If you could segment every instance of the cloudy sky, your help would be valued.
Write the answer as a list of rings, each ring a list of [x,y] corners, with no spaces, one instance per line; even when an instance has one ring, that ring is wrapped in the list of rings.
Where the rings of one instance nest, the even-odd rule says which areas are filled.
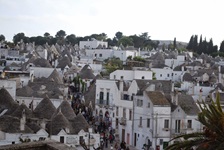
[[[3,34],[6,38],[10,42],[15,34],[22,32],[28,37],[41,35],[42,37],[45,32],[49,32],[53,37],[60,30],[64,30],[67,35],[74,34],[77,36],[83,36],[90,35],[94,33],[98,34],[104,32],[111,38],[113,38],[116,32],[120,31],[125,35],[140,34],[147,31],[153,40],[173,40],[175,36],[178,41],[189,42],[190,37],[194,34],[201,35],[207,39],[213,38],[213,43],[219,45],[222,40],[224,40],[224,23],[223,19],[224,11],[223,7],[224,1],[220,0],[0,0],[0,34]]]

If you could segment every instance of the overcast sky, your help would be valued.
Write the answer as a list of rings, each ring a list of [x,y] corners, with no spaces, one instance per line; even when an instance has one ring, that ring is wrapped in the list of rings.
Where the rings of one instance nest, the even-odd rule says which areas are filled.
[[[213,37],[213,43],[219,45],[224,38],[224,23],[223,19],[224,11],[223,7],[224,1],[220,0],[0,0],[0,34],[3,34],[6,38],[10,42],[15,34],[22,32],[28,37],[41,35],[42,37],[45,32],[49,32],[53,37],[60,30],[64,30],[67,35],[74,34],[77,36],[84,36],[94,34],[106,33],[108,37],[113,38],[116,32],[119,31],[128,36],[134,34],[138,35],[147,31],[153,40],[173,40],[175,36],[178,41],[189,42],[191,35],[196,34],[200,36],[201,34],[208,40]]]

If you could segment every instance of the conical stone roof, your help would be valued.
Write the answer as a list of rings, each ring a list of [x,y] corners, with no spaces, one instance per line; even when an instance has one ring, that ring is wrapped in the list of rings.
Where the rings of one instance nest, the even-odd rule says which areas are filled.
[[[81,69],[80,74],[79,72],[81,78],[84,79],[94,79],[95,77],[94,73],[93,75],[93,70],[91,69],[89,65],[86,65]]]
[[[69,120],[75,119],[73,118],[76,117],[76,113],[75,115],[74,111],[71,106],[67,100],[64,100],[57,109],[57,114],[60,110],[64,116]]]
[[[57,68],[61,68],[62,70],[68,65],[70,68],[72,65],[72,63],[71,63],[69,58],[65,56],[66,57],[64,57],[58,61],[59,63],[57,67]]]
[[[63,128],[66,132],[66,129],[69,129],[69,132],[71,132],[72,128],[70,123],[62,113],[60,110],[52,119],[52,123],[50,124],[48,124],[48,129],[49,131],[52,130],[51,133],[51,134],[55,135],[58,134]]]
[[[0,117],[0,127],[1,131],[3,131],[7,133],[33,133],[33,132],[26,124],[25,126],[25,130],[23,131],[20,130],[20,119],[16,117],[13,117],[8,115],[4,115]]]
[[[63,82],[59,75],[59,74],[56,69],[54,69],[50,76],[48,78],[51,82],[52,80],[56,83],[59,84],[63,84]]]
[[[1,88],[3,89],[0,89],[0,110],[3,111],[4,109],[8,109],[8,111],[4,114],[10,114],[14,111],[19,107],[19,104],[13,100],[13,99],[9,93],[5,88]]]
[[[33,92],[35,91],[31,90],[33,89],[28,86],[25,86],[19,89],[17,89],[16,94],[18,96],[30,97],[33,96]]]
[[[185,81],[192,82],[193,80],[193,78],[190,73],[185,73],[183,76],[183,81]]]
[[[40,118],[51,119],[52,115],[56,112],[56,108],[55,107],[49,98],[46,96],[37,106],[34,110],[34,115],[38,118]]]
[[[27,118],[29,118],[33,117],[32,111],[23,103],[11,114],[11,115],[15,117],[22,118],[22,114],[23,110],[25,110],[25,114]]]
[[[71,121],[71,122],[73,129],[73,131],[76,135],[80,130],[84,129],[83,130],[87,132],[89,127],[89,124],[88,123],[84,117],[80,112],[74,119],[74,120]]]

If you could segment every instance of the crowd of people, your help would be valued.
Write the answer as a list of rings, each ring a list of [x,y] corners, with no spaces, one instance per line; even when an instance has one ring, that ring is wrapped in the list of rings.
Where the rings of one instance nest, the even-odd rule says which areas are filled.
[[[93,116],[93,111],[91,106],[86,107],[82,101],[81,98],[82,97],[81,93],[76,93],[73,97],[71,105],[77,115],[78,113],[82,113],[82,114],[90,125],[91,125],[94,130],[95,133],[99,133],[100,135],[100,147],[94,149],[101,150],[105,148],[109,148],[115,150],[129,150],[129,148],[127,147],[125,142],[123,140],[120,144],[119,140],[116,140],[115,137],[115,129],[112,128],[112,121],[108,111],[104,114],[101,112],[100,111],[98,115]]]

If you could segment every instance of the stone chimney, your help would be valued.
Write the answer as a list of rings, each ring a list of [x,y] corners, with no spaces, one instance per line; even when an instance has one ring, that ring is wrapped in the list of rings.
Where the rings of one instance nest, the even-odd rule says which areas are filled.
[[[124,85],[123,80],[123,78],[121,78],[119,82],[119,88],[120,92],[123,92]]]
[[[180,94],[178,91],[174,91],[174,93],[172,97],[172,103],[176,105],[178,105],[178,97]]]
[[[26,130],[25,129],[26,120],[25,109],[23,109],[22,114],[22,118],[20,120],[20,130],[22,131]]]
[[[46,128],[46,122],[43,118],[43,120],[41,120],[40,124],[41,128],[45,130]]]

